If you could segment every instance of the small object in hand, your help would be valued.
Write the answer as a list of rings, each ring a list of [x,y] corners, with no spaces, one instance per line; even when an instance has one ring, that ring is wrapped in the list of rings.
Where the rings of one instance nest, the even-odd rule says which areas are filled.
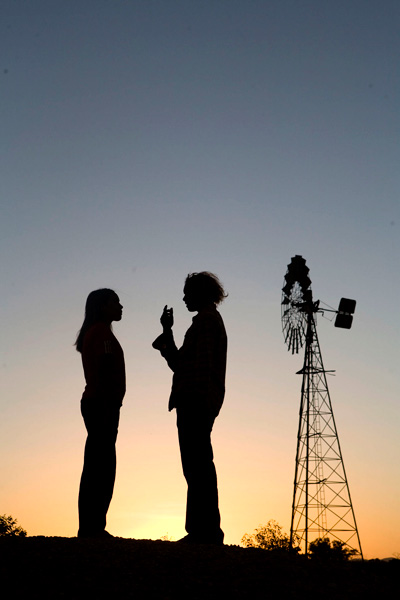
[[[163,312],[160,319],[161,324],[164,330],[165,329],[171,329],[174,323],[173,310],[173,308],[168,309],[167,305],[165,305]]]

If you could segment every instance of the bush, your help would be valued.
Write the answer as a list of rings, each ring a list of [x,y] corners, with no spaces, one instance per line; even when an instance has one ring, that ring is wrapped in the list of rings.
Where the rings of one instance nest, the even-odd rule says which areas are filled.
[[[8,516],[4,514],[5,515],[0,515],[0,536],[10,536],[27,537],[27,532],[23,528],[17,525],[17,521],[12,516]]]
[[[253,534],[246,534],[242,537],[241,542],[242,545],[247,548],[259,548],[271,551],[276,550],[291,551],[299,552],[298,541],[297,536],[294,542],[293,548],[290,547],[290,539],[288,535],[282,532],[282,527],[274,520],[269,520],[265,526],[260,525]]]
[[[313,541],[309,543],[309,552],[312,558],[315,558],[323,560],[348,560],[353,556],[357,554],[357,550],[349,548],[344,542],[337,540],[332,541],[331,543],[328,537],[323,538],[317,538]]]

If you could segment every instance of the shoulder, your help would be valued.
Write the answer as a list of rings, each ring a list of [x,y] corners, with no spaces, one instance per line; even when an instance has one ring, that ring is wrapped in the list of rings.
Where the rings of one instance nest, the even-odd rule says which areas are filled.
[[[101,346],[105,341],[110,340],[114,337],[110,328],[107,324],[100,322],[92,325],[86,333],[83,340],[83,351],[88,350],[96,349],[96,347]]]
[[[220,314],[216,308],[208,308],[198,313],[194,320],[200,328],[207,328],[215,330],[222,332],[225,332],[224,322]]]
[[[106,323],[100,322],[93,324],[88,330],[85,335],[85,340],[87,339],[91,339],[99,337],[109,337],[113,334],[112,333],[110,328]]]

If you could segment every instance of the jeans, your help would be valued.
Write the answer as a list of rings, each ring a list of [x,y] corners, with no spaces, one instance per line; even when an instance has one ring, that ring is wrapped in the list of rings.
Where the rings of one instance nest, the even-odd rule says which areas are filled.
[[[217,475],[213,459],[213,452],[211,442],[211,433],[215,419],[199,410],[185,408],[177,408],[177,423],[180,449],[183,472],[188,485],[187,496],[186,519],[185,528],[189,535],[198,541],[209,542],[222,542],[224,535],[220,527],[220,515],[218,503]]]
[[[79,528],[78,537],[91,536],[99,534],[106,529],[106,516],[112,497],[116,471],[116,451],[115,447],[118,430],[120,408],[117,406],[108,404],[102,400],[90,399],[81,399],[81,411],[87,431],[87,438],[85,446],[84,462],[80,485],[78,504],[79,512]]]

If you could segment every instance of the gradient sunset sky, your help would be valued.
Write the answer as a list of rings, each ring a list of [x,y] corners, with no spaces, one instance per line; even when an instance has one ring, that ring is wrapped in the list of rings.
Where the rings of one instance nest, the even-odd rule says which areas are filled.
[[[243,534],[273,518],[289,531],[301,381],[302,354],[292,356],[284,346],[280,317],[281,290],[287,265],[295,254],[303,255],[310,270],[314,298],[336,309],[341,296],[358,300],[352,330],[335,329],[329,313],[317,320],[324,366],[337,372],[328,381],[363,550],[366,558],[385,558],[400,550],[399,372],[400,224],[399,179],[399,52],[400,3],[390,0],[3,0],[0,7],[1,205],[1,467],[0,513],[13,514],[30,535],[75,536],[77,531],[77,496],[86,434],[78,405],[84,386],[80,357],[73,346],[89,292],[100,287],[115,288],[124,307],[123,320],[113,328],[125,351],[128,389],[121,415],[116,486],[106,528],[115,535],[137,538],[183,537],[186,487],[181,469],[174,414],[166,411],[172,373],[150,344],[160,332],[159,317],[165,304],[175,307],[175,337],[179,344],[192,320],[182,301],[182,284],[188,272],[210,270],[220,277],[230,295],[221,306],[229,340],[226,400],[213,434],[225,543],[238,545]]]

